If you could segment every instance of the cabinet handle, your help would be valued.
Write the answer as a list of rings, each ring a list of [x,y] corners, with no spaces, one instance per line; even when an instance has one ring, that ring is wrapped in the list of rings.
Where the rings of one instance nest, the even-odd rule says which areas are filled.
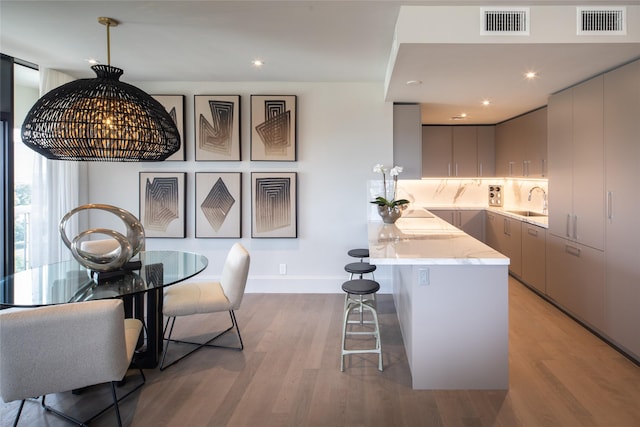
[[[573,230],[573,235],[574,239],[578,240],[577,230],[578,228],[578,216],[576,215],[574,215]]]
[[[461,227],[462,227],[461,212],[457,212],[458,216],[458,226]]]
[[[513,176],[513,170],[514,162],[510,161],[509,164],[509,176]]]
[[[458,164],[456,161],[455,168],[455,175],[457,178],[458,174]]]
[[[538,235],[538,231],[534,229],[530,228],[528,228],[528,234],[532,236],[537,237]]]
[[[546,159],[542,158],[544,159],[541,159],[541,171],[542,177],[546,177],[547,176],[546,169]]]
[[[479,164],[479,176],[482,177],[483,175],[483,164],[481,161]]]
[[[579,248],[567,245],[565,247],[565,251],[571,255],[578,257],[580,257],[580,250]]]
[[[523,161],[523,174],[524,176],[528,176],[528,169],[529,171],[528,165],[528,161],[524,160]]]
[[[610,190],[608,193],[607,191],[607,217],[610,223],[612,222],[613,216],[612,210],[613,206],[612,207],[613,199],[613,194]]]
[[[451,177],[451,164],[449,161],[448,166],[448,176]]]
[[[567,214],[566,223],[566,235],[567,237],[571,237],[570,230],[571,215],[569,214]]]
[[[505,218],[504,221],[504,234],[508,236],[511,236],[511,222],[509,219]]]

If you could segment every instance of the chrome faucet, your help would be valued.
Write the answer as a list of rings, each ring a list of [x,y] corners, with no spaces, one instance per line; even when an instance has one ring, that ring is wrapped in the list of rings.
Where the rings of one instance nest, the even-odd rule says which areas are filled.
[[[543,213],[546,214],[548,209],[547,202],[547,194],[545,190],[541,187],[539,186],[535,186],[530,189],[528,196],[528,201],[531,201],[533,191],[537,189],[543,192]]]

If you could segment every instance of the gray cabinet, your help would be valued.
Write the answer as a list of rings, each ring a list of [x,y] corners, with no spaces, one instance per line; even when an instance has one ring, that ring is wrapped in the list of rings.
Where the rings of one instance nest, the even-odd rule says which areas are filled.
[[[522,232],[522,281],[538,290],[542,294],[546,294],[546,229],[526,222],[521,222]]]
[[[608,73],[604,77],[604,127],[606,170],[605,176],[606,198],[605,283],[605,332],[617,344],[640,360],[640,264],[640,229],[638,225],[638,216],[640,212],[640,192],[637,187],[640,182],[640,145],[637,141],[640,137],[640,60]]]
[[[421,108],[419,104],[394,104],[393,109],[393,154],[394,164],[402,165],[404,169],[402,175],[403,179],[420,179],[422,176],[422,158],[421,154],[422,146],[422,137]]]
[[[454,126],[452,129],[452,172],[451,176],[460,177],[474,177],[478,175],[477,166],[477,135],[475,126]]]
[[[522,274],[522,246],[521,225],[521,221],[508,217],[504,216],[502,217],[503,227],[502,244],[501,246],[504,250],[504,254],[510,258],[510,262],[509,271],[516,276],[520,277]]]
[[[520,132],[517,121],[509,120],[509,121],[501,123],[496,126],[496,133],[495,137],[496,143],[496,175],[506,177],[523,176],[522,161],[524,156],[523,151],[524,147],[520,142]]]
[[[549,202],[549,230],[551,234],[601,250],[604,246],[604,166],[603,119],[603,77],[599,76],[551,97],[548,104]]]
[[[495,176],[495,126],[477,126],[476,130],[477,132],[477,169],[479,177],[490,177]]]
[[[603,76],[599,76],[549,97],[548,109],[549,227],[547,238],[547,295],[582,321],[601,332],[604,330],[604,289],[605,285],[604,230],[605,209],[604,196]]]
[[[547,108],[541,108],[497,125],[495,130],[496,164],[495,168],[497,176],[530,177],[545,177],[547,172]]]
[[[502,215],[491,212],[486,213],[485,229],[486,243],[494,249],[506,256],[510,258],[509,272],[517,277],[521,277],[522,273],[522,238],[521,221]]]
[[[446,177],[451,176],[452,138],[452,126],[423,126],[422,131],[422,177]]]
[[[526,177],[538,177],[536,178],[547,177],[547,108],[542,108],[523,116],[524,153],[523,160],[523,175]]]
[[[509,272],[544,294],[546,290],[546,229],[538,226],[489,211],[487,211],[485,225],[485,240],[486,244],[510,258]]]
[[[493,126],[423,126],[422,141],[422,171],[423,177],[464,177],[493,176],[495,171],[494,162],[494,137]]]
[[[429,209],[429,211],[478,240],[484,241],[484,225],[485,221],[484,216],[484,210],[459,210],[437,209]]]
[[[604,253],[599,250],[549,234],[547,238],[547,275],[548,279],[546,288],[548,296],[572,314],[598,331],[603,331],[604,321]]]
[[[484,241],[484,227],[485,223],[484,214],[485,216],[484,210],[461,210],[457,212],[458,217],[457,222],[458,226],[454,223],[455,226],[461,229],[466,233],[480,241]]]
[[[485,243],[489,246],[498,251],[504,254],[500,249],[501,238],[502,230],[502,216],[490,211],[487,211],[485,217]]]

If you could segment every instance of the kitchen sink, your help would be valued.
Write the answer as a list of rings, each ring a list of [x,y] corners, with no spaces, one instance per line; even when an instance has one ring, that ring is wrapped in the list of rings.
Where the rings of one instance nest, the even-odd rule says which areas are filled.
[[[546,217],[549,215],[541,213],[537,212],[520,210],[509,210],[505,212],[507,212],[518,215],[528,217]]]

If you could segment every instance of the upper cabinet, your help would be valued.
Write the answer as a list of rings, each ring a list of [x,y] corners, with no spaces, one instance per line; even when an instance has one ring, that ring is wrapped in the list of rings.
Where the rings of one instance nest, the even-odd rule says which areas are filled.
[[[404,169],[402,175],[403,179],[420,179],[422,176],[422,158],[421,154],[422,146],[422,134],[421,109],[419,104],[394,104],[393,109],[393,164],[402,165]]]
[[[422,138],[422,173],[423,177],[472,177],[495,176],[494,159],[494,126],[423,126]]]
[[[495,168],[497,176],[514,177],[533,177],[538,178],[547,176],[547,108],[545,107],[496,125],[495,134],[496,164]]]
[[[480,177],[488,177],[495,176],[495,126],[476,126],[477,144],[477,153],[478,175]]]
[[[451,176],[452,150],[452,126],[422,126],[422,177],[446,177]]]

